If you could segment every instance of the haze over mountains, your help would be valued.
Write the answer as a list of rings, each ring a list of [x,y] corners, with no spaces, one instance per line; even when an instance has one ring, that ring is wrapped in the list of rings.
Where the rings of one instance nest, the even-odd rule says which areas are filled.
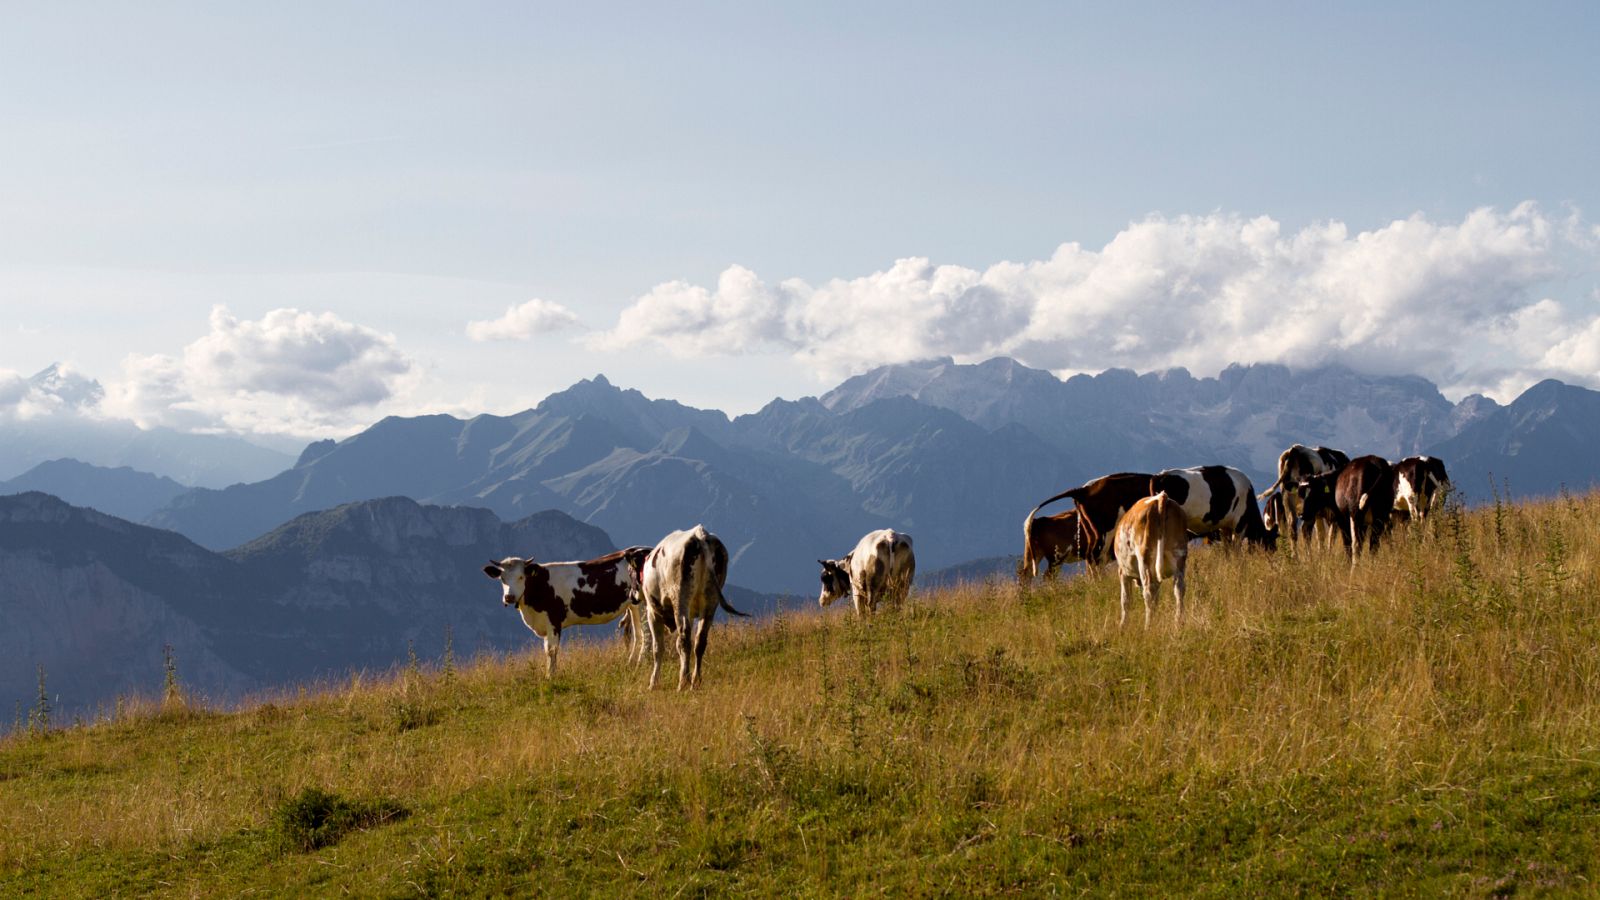
[[[436,655],[446,623],[455,631],[457,653],[528,646],[529,636],[513,615],[499,609],[478,570],[486,558],[518,553],[545,559],[591,556],[619,546],[653,543],[671,529],[702,522],[724,538],[733,554],[730,582],[770,594],[815,595],[816,558],[838,556],[864,531],[892,524],[915,535],[920,572],[982,573],[1018,552],[1021,521],[1035,502],[1104,472],[1214,463],[1237,465],[1265,488],[1282,449],[1295,441],[1396,458],[1425,451],[1442,457],[1469,498],[1487,496],[1490,472],[1521,495],[1585,489],[1599,479],[1600,393],[1547,380],[1504,407],[1476,395],[1453,404],[1424,378],[1366,376],[1338,366],[1299,371],[1269,365],[1234,366],[1209,379],[1178,370],[1140,375],[1121,369],[1063,380],[1004,358],[967,366],[944,359],[880,368],[847,380],[821,397],[778,401],[736,419],[590,378],[514,416],[388,418],[345,440],[314,442],[280,472],[223,488],[191,488],[144,471],[50,460],[0,485],[0,492],[46,491],[74,505],[35,492],[0,499],[0,698],[30,696],[35,664],[46,663],[54,689],[81,706],[159,684],[161,644],[178,646],[186,676],[217,696],[360,666],[388,666],[403,658],[407,638]],[[12,422],[1,445],[39,443],[28,422]],[[771,599],[739,592],[735,605],[770,607]],[[93,447],[68,446],[61,455],[81,459]]]

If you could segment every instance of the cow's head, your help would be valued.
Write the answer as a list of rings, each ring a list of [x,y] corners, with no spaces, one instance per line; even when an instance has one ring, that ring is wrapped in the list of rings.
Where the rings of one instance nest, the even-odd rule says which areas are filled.
[[[482,569],[487,576],[501,583],[503,604],[507,606],[518,606],[524,601],[526,589],[529,578],[542,569],[531,559],[524,559],[516,557],[509,557],[497,562],[492,560]]]
[[[632,598],[634,602],[639,602],[642,596],[645,563],[654,548],[643,546],[631,546],[624,551],[624,563],[630,575]]]
[[[1329,472],[1300,480],[1296,486],[1296,494],[1300,501],[1301,510],[1300,514],[1305,530],[1320,518],[1335,517],[1337,512],[1336,487],[1339,472]]]
[[[841,560],[817,560],[822,567],[821,578],[821,592],[819,596],[819,605],[826,608],[833,602],[851,593],[851,588],[848,570],[848,556]]]

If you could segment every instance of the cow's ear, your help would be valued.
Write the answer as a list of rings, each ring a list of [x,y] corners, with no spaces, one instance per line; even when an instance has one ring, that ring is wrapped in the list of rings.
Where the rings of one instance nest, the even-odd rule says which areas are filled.
[[[503,574],[503,569],[497,564],[492,563],[483,567],[484,573],[492,579],[499,580]]]
[[[523,564],[523,570],[525,574],[530,573],[539,568],[539,566],[533,559],[526,559]]]

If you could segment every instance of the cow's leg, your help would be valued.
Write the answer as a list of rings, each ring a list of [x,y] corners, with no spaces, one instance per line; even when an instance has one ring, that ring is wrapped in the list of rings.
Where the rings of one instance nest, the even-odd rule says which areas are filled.
[[[551,634],[544,639],[547,662],[547,678],[553,678],[556,666],[560,643],[560,630],[552,628]]]
[[[715,607],[711,607],[705,618],[701,619],[696,630],[693,667],[691,682],[691,686],[698,688],[700,681],[704,655],[708,641],[708,636],[714,620]]]
[[[865,618],[866,614],[866,605],[861,593],[853,591],[851,596],[853,608],[856,614],[857,618]]]
[[[661,612],[651,608],[646,614],[650,633],[649,642],[652,664],[649,681],[649,688],[653,690],[657,687],[664,649],[664,623]]]
[[[694,636],[695,619],[691,618],[687,611],[689,605],[686,601],[679,599],[677,618],[677,641],[680,659],[680,674],[678,690],[684,690],[690,685],[690,670]]]
[[[1175,624],[1181,624],[1183,613],[1186,584],[1186,561],[1180,559],[1175,567],[1175,571],[1173,576],[1175,603]]]
[[[1131,579],[1127,575],[1123,574],[1120,578],[1120,612],[1118,624],[1120,628],[1124,626],[1128,609],[1130,592],[1129,587],[1129,583]]]
[[[1157,599],[1157,592],[1159,588],[1159,582],[1155,577],[1155,573],[1147,569],[1141,573],[1140,580],[1141,593],[1144,601],[1145,615],[1144,627],[1148,629]]]

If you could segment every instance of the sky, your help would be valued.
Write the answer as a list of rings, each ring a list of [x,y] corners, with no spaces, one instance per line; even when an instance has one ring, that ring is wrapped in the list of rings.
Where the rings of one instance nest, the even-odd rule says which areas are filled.
[[[1600,389],[1600,61],[1600,8],[1590,4],[1148,4],[352,3],[216,4],[8,4],[0,42],[0,310],[0,418],[72,412],[200,431],[341,437],[389,414],[514,412],[595,373],[650,395],[738,413],[813,393],[877,365],[947,355],[968,363],[1003,354],[1059,373],[1180,366],[1210,376],[1232,362],[1341,363],[1372,373],[1423,374],[1453,399],[1478,391],[1505,401],[1544,376]],[[24,380],[54,362],[105,386],[95,408],[66,410]]]

